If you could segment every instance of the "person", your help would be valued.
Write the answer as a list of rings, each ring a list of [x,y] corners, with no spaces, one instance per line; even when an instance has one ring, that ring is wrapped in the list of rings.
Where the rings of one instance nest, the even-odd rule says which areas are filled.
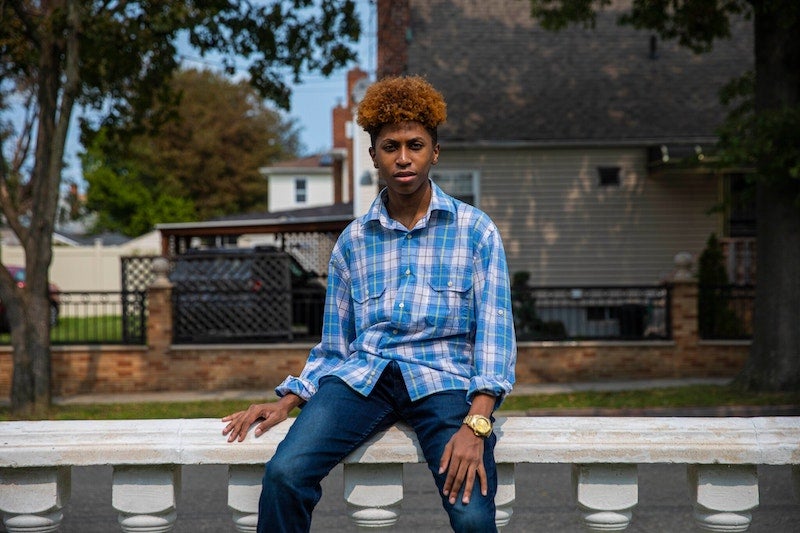
[[[357,122],[371,137],[369,153],[384,187],[366,214],[351,222],[338,238],[330,258],[321,342],[313,348],[299,377],[289,377],[276,388],[279,401],[255,405],[223,418],[228,442],[242,441],[254,422],[256,437],[286,419],[292,408],[303,407],[265,469],[259,507],[258,532],[309,531],[313,508],[321,496],[321,480],[348,454],[374,434],[402,420],[414,430],[455,532],[496,531],[494,498],[497,485],[494,451],[496,436],[492,431],[493,413],[513,387],[516,349],[506,257],[497,227],[485,213],[444,193],[428,176],[440,157],[437,128],[446,119],[446,104],[441,94],[420,76],[387,77],[369,86],[358,109]]]

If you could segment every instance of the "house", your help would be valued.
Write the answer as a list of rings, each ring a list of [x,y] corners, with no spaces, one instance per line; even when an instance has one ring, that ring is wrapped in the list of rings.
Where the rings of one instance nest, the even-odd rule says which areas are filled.
[[[318,154],[294,160],[279,162],[269,167],[260,168],[260,172],[268,180],[268,211],[273,212],[334,204],[335,199],[334,195],[333,154],[327,154]]]
[[[709,164],[718,127],[726,116],[717,94],[724,84],[753,67],[752,23],[741,21],[733,28],[733,39],[715,44],[712,53],[697,55],[673,42],[665,42],[649,32],[617,25],[618,14],[631,3],[615,1],[598,14],[595,28],[572,27],[558,32],[545,31],[530,15],[529,2],[514,0],[483,2],[476,0],[378,0],[378,76],[419,73],[443,93],[448,104],[448,120],[439,130],[442,153],[432,178],[448,191],[475,204],[491,216],[502,232],[511,272],[530,271],[532,285],[630,285],[658,283],[672,271],[676,253],[686,251],[697,257],[713,231],[733,244],[752,246],[754,221],[747,211],[710,212],[741,183],[741,174],[716,172]]]

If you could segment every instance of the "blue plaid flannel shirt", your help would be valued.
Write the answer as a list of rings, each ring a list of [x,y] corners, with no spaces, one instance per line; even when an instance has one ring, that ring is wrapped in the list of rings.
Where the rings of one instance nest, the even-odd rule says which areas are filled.
[[[313,348],[299,377],[289,377],[275,389],[279,397],[291,392],[307,400],[316,392],[320,377],[336,375],[364,396],[368,395],[390,361],[397,361],[412,401],[443,390],[465,390],[468,402],[476,391],[497,396],[497,406],[513,386],[516,357],[516,346],[507,263],[499,232],[489,217],[479,210],[447,195],[432,182],[432,196],[427,215],[410,231],[401,224],[389,218],[382,194],[378,196],[366,214],[352,222],[339,237],[331,256],[321,342]]]

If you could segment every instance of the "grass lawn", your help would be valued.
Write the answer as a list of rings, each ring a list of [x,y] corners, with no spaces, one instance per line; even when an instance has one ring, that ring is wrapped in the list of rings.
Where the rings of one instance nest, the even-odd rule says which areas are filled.
[[[631,408],[654,407],[706,407],[740,405],[748,406],[789,405],[800,406],[800,392],[774,393],[744,393],[732,387],[711,385],[696,385],[682,387],[610,392],[587,392],[517,396],[512,394],[504,403],[499,411],[524,411],[540,408],[554,409],[561,408]],[[217,418],[248,407],[255,400],[223,400],[219,401],[131,403],[76,405],[54,405],[45,418],[55,420],[78,419],[133,419],[182,418]],[[8,406],[0,406],[0,420],[12,420]]]
[[[123,340],[122,317],[118,315],[105,315],[90,317],[61,317],[56,325],[51,331],[51,343],[75,344],[115,343]],[[10,334],[4,332],[0,337],[0,344],[10,344]]]

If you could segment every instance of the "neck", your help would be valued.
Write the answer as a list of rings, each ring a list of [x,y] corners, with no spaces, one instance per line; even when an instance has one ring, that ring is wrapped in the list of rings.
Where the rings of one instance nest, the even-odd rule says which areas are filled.
[[[432,189],[429,182],[427,186],[417,191],[411,195],[403,195],[393,194],[391,190],[387,190],[387,197],[386,206],[389,216],[409,229],[412,229],[426,214],[431,201]]]

